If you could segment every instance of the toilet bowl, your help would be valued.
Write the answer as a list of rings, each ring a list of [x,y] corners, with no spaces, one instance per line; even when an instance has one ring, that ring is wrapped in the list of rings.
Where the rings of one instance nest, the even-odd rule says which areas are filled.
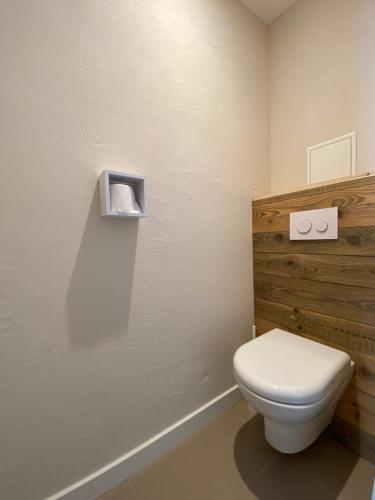
[[[315,441],[320,434],[331,422],[337,405],[352,377],[354,364],[346,353],[288,332],[279,329],[275,329],[241,346],[236,352],[234,358],[234,375],[240,389],[248,404],[264,416],[266,440],[275,448],[284,453],[296,453],[306,448]]]

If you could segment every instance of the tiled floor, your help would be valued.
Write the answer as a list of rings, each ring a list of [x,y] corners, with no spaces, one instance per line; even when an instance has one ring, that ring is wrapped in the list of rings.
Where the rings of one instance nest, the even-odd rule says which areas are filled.
[[[243,400],[215,421],[185,441],[179,446],[117,487],[100,497],[100,500],[249,500],[253,499],[266,500],[370,500],[375,471],[375,466],[362,459],[338,443],[326,432],[308,449],[296,455],[284,455],[277,452],[265,441],[262,416],[255,414],[250,414]]]

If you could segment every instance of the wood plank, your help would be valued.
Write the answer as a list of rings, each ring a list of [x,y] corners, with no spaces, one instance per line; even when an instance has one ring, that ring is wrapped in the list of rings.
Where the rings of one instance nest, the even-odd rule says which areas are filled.
[[[289,231],[257,233],[253,233],[253,252],[287,253],[322,254],[341,255],[375,256],[375,226],[368,226],[366,227],[360,227],[340,228],[338,240],[289,241]]]
[[[339,228],[346,227],[365,226],[372,225],[374,221],[375,207],[375,196],[374,181],[358,186],[353,186],[342,189],[337,188],[329,192],[317,192],[312,189],[310,193],[303,196],[285,198],[280,200],[263,202],[265,203],[258,202],[253,205],[253,232],[287,231],[289,228],[289,213],[298,211],[332,207],[338,207],[339,211]]]
[[[256,331],[256,336],[260,336],[276,328],[283,328],[283,327],[277,324],[263,318],[255,314],[254,323],[255,321]]]
[[[375,257],[328,255],[284,254],[262,253],[255,253],[253,258],[254,262],[254,271],[258,273],[297,278],[323,282],[347,284],[348,285],[375,288]]]
[[[367,354],[375,355],[375,327],[365,324],[355,322],[292,306],[272,302],[260,299],[255,299],[255,316],[287,330],[295,332],[304,332],[311,335],[328,342],[336,344],[349,349]]]
[[[308,195],[311,193],[320,193],[341,190],[350,187],[358,187],[362,185],[367,185],[370,183],[375,183],[375,173],[371,172],[369,172],[356,176],[350,176],[333,179],[319,183],[315,183],[310,185],[306,185],[276,194],[273,193],[253,198],[253,205],[262,204],[269,202],[278,201],[291,198],[292,197],[299,197]]]
[[[375,398],[368,395],[350,386],[349,386],[345,392],[343,397],[339,403],[336,412],[337,417],[373,435],[375,434]]]
[[[333,435],[340,443],[349,448],[368,461],[375,464],[375,435],[369,433],[355,425],[349,423],[336,416],[331,425],[331,431]]]
[[[375,326],[375,291],[369,288],[359,287],[337,284],[318,282],[313,281],[254,273],[254,281],[255,297],[261,299],[291,306],[297,308],[301,308],[335,317],[351,320],[355,318],[366,324]]]

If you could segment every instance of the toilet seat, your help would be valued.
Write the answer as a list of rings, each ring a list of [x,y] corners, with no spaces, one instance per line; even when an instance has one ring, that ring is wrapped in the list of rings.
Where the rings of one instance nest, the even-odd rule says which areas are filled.
[[[258,393],[252,388],[251,388],[246,385],[237,377],[237,382],[241,385],[244,390],[251,392],[254,396],[259,398],[268,403],[273,404],[279,407],[294,409],[295,407],[298,411],[299,408],[310,408],[319,406],[324,405],[325,401],[330,399],[347,375],[347,371],[343,370],[341,376],[336,379],[335,384],[330,387],[328,391],[323,394],[321,398],[310,402],[298,403],[283,402],[276,400],[270,398]]]
[[[239,379],[236,380],[242,393],[245,393],[252,402],[255,409],[262,414],[266,414],[270,417],[278,419],[284,419],[291,423],[296,423],[308,421],[324,409],[331,401],[335,399],[336,394],[339,393],[342,386],[347,384],[347,379],[351,371],[349,371],[336,387],[335,386],[318,401],[304,404],[292,404],[282,403],[268,399],[254,392],[254,391],[243,385]]]
[[[349,356],[345,353],[299,336],[279,329],[275,329],[245,344],[238,349],[234,358],[234,368],[237,380],[247,389],[260,397],[272,402],[295,406],[302,405],[307,405],[324,400],[336,389],[347,375],[351,361]]]

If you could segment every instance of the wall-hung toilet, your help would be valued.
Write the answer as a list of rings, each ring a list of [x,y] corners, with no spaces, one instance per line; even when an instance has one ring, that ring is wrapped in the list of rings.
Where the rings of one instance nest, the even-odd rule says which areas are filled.
[[[288,332],[279,329],[275,329],[241,346],[236,352],[234,358],[234,374],[239,387],[249,404],[264,416],[266,440],[275,448],[284,453],[295,453],[309,447],[331,421],[337,405],[352,376],[354,364],[346,353]]]

